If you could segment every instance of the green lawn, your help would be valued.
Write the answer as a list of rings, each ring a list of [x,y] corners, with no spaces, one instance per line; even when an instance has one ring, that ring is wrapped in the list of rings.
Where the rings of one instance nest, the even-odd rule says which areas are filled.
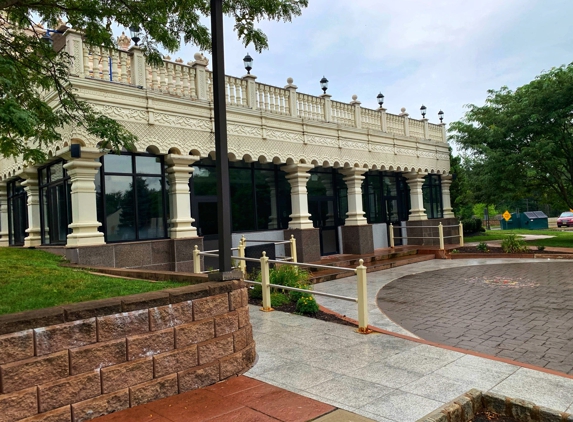
[[[153,282],[123,279],[94,275],[85,271],[57,265],[63,261],[61,257],[44,251],[14,248],[0,248],[0,315],[34,309],[38,309],[65,304],[146,292],[181,286],[181,283],[171,282]]]
[[[573,231],[565,231],[560,229],[540,230],[514,229],[516,230],[498,230],[488,231],[477,236],[469,236],[465,237],[465,242],[486,242],[496,240],[501,240],[506,236],[511,233],[522,235],[528,234],[533,235],[545,235],[556,236],[552,238],[528,241],[527,244],[533,246],[560,247],[566,247],[573,248]]]

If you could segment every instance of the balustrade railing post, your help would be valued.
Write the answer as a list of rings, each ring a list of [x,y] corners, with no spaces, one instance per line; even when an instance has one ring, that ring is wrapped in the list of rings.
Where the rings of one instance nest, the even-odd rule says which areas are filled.
[[[422,119],[423,123],[424,139],[427,140],[430,138],[429,133],[429,126],[427,117]]]
[[[409,131],[409,114],[407,113],[405,108],[402,108],[401,111],[400,116],[404,117],[404,135],[406,136],[410,136]]]
[[[357,95],[353,95],[352,97],[352,101],[350,103],[354,108],[354,123],[356,128],[360,128],[362,127],[361,114],[361,102],[357,100]]]
[[[194,268],[193,272],[197,274],[202,272],[201,271],[201,265],[199,252],[200,252],[197,245],[194,246],[193,255],[193,268]]]
[[[463,225],[461,221],[459,224],[459,233],[460,243],[460,247],[462,247],[464,246],[464,242]]]
[[[132,46],[129,50],[130,54],[131,64],[130,68],[131,74],[131,84],[137,87],[147,88],[146,78],[147,72],[146,65],[146,61],[142,50],[137,46]]]
[[[262,311],[267,312],[273,311],[271,306],[270,283],[270,273],[268,260],[270,259],[266,256],[266,252],[262,251],[264,252],[261,258],[260,257],[261,269],[262,292],[263,304]]]
[[[289,77],[288,79],[287,77],[287,84],[285,88],[289,93],[289,106],[290,114],[293,118],[298,116],[297,93],[297,86],[293,84],[293,78]]]
[[[439,239],[440,250],[444,250],[445,249],[444,244],[444,239],[443,226],[441,222],[440,222],[438,227]]]
[[[250,74],[246,74],[242,79],[246,81],[247,87],[246,85],[247,91],[247,106],[252,109],[257,109],[257,102],[256,81],[257,77]]]
[[[393,231],[394,227],[392,223],[390,223],[389,228],[389,234],[390,248],[394,248],[395,246],[394,237],[394,233]]]
[[[331,95],[327,94],[322,94],[324,95],[319,96],[324,99],[324,104],[323,117],[327,123],[332,121],[332,110]]]
[[[443,142],[446,143],[447,143],[447,136],[446,125],[445,123],[441,123],[442,129],[442,134]]]
[[[359,325],[358,332],[363,334],[367,334],[370,332],[368,328],[368,308],[367,285],[367,268],[362,264],[364,263],[363,259],[359,259],[359,265],[356,269],[357,279],[358,305],[358,317]]]
[[[382,132],[387,132],[387,118],[386,109],[382,107],[378,109],[378,110],[380,114],[380,120],[381,128]]]
[[[209,62],[201,53],[196,53],[194,56],[195,61],[193,62],[192,67],[195,71],[195,92],[198,100],[208,100],[208,94],[207,79],[206,68]]]
[[[84,49],[82,37],[82,33],[69,29],[65,33],[65,50],[72,58],[70,66],[70,75],[76,75],[80,77],[85,77],[84,56]]]
[[[292,262],[295,263],[299,262],[297,260],[296,241],[296,237],[295,239],[294,235],[291,235],[290,241],[291,253]]]

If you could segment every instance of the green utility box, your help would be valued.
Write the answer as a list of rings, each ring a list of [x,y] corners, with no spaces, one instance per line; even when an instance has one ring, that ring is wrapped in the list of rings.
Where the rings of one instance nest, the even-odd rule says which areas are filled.
[[[533,211],[535,212],[512,213],[510,220],[506,221],[503,218],[501,221],[501,230],[521,229],[519,228],[526,229],[534,230],[543,229],[548,229],[548,218],[546,214],[540,211]]]

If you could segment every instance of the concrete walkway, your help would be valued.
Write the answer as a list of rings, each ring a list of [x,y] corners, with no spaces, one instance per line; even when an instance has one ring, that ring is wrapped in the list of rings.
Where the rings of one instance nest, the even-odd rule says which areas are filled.
[[[385,334],[359,335],[350,327],[278,312],[264,313],[252,305],[251,315],[258,356],[257,364],[245,375],[378,421],[412,422],[472,388],[476,388],[531,401],[539,405],[573,413],[573,379],[567,378],[425,344]],[[435,260],[369,274],[369,302],[372,325],[401,333],[406,331],[386,318],[376,306],[375,299],[377,291],[389,281],[406,275],[443,268],[490,263],[502,264],[516,260]],[[318,284],[315,289],[356,297],[355,277]],[[356,319],[356,305],[349,302],[320,299],[321,304]]]

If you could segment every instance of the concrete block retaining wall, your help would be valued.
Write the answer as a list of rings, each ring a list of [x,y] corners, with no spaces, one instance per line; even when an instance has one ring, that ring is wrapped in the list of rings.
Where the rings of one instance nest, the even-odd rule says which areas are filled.
[[[208,283],[136,295],[69,305],[47,309],[0,316],[0,422],[65,421],[79,422],[215,383],[248,370],[255,361],[255,350],[247,303],[247,290],[243,282],[232,281],[219,283]]]

